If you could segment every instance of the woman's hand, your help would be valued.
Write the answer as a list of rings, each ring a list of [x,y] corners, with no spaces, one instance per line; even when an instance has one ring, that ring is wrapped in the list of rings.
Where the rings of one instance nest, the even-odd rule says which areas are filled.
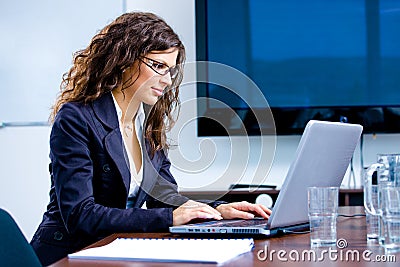
[[[264,219],[268,219],[270,214],[271,214],[271,210],[264,206],[265,205],[258,204],[254,204],[244,201],[240,202],[235,202],[226,204],[222,204],[216,207],[216,210],[219,211],[224,219],[235,219],[233,218],[251,219],[255,217],[255,215],[257,215],[263,217]]]
[[[191,200],[190,200],[185,203],[177,208],[173,212],[173,225],[180,225],[185,224],[194,219],[212,219],[221,220],[222,218],[221,214],[217,210],[206,204]]]

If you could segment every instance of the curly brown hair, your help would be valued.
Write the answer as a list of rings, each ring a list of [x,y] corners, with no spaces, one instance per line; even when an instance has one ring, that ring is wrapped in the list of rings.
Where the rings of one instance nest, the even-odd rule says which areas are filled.
[[[183,64],[185,60],[185,49],[177,34],[172,29],[163,19],[151,13],[137,12],[131,12],[120,16],[93,37],[88,47],[75,53],[73,60],[73,65],[69,71],[63,75],[63,79],[60,87],[61,91],[52,109],[50,119],[51,123],[63,104],[69,102],[82,102],[87,104],[97,99],[106,93],[122,85],[122,91],[135,82],[122,81],[122,72],[133,65],[134,61],[153,51],[163,51],[175,47],[178,51],[177,61],[178,74],[169,87],[153,107],[148,115],[145,130],[145,136],[150,143],[152,154],[156,151],[167,148],[166,133],[172,126],[175,120],[172,113],[175,108],[179,108],[179,87],[183,77]]]

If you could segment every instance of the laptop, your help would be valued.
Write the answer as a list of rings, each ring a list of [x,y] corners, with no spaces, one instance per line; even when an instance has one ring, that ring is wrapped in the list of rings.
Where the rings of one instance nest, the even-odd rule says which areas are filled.
[[[307,188],[313,186],[334,186],[339,187],[346,172],[362,132],[362,126],[357,124],[311,120],[307,124],[301,138],[295,154],[294,160],[291,164],[269,219],[265,220],[260,218],[249,220],[238,219],[232,220],[207,221],[179,226],[173,226],[169,228],[170,233],[183,234],[192,234],[245,235],[256,235],[271,236],[281,234],[298,232],[309,228],[308,209]]]

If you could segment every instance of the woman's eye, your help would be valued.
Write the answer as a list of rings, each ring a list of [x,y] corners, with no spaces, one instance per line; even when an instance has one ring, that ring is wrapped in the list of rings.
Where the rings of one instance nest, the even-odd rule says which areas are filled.
[[[164,64],[156,63],[154,61],[153,66],[153,67],[160,70],[165,69],[165,65]]]

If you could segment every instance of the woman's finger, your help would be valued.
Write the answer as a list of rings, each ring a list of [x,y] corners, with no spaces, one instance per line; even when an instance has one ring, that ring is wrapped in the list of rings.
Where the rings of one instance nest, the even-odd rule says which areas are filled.
[[[266,219],[270,218],[269,217],[269,213],[266,213],[269,211],[264,210],[262,205],[254,204],[250,204],[248,207],[250,210]]]
[[[271,211],[269,209],[264,206],[260,204],[254,204],[244,201],[240,202],[237,202],[229,204],[228,205],[232,208],[243,212],[249,211],[266,219],[268,219]],[[243,217],[245,215],[241,214],[242,218],[241,216],[242,219]],[[240,214],[238,213],[237,213],[235,214]],[[248,212],[246,213],[249,214]]]
[[[228,218],[237,218],[248,219],[252,219],[254,218],[254,214],[244,211],[239,210],[234,208],[230,209],[226,214]]]
[[[186,203],[183,205],[187,208],[191,208],[195,209],[197,208],[201,208],[205,209],[202,211],[207,212],[213,214],[216,216],[221,216],[220,212],[208,205],[207,204],[195,201],[191,201],[191,200]]]

